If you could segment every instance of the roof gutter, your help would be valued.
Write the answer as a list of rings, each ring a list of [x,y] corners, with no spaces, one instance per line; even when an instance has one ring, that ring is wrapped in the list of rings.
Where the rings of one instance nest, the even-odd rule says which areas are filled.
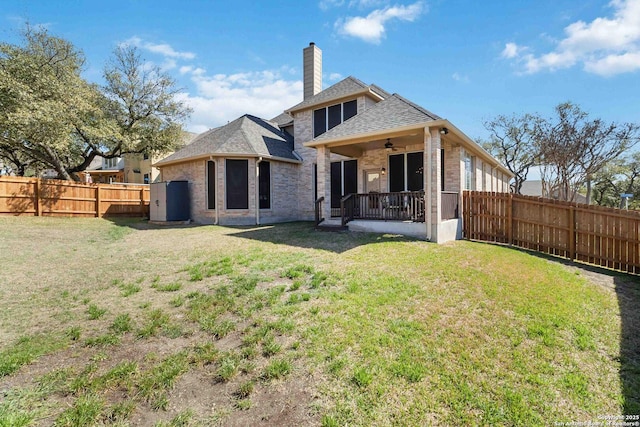
[[[428,121],[395,128],[362,133],[348,136],[315,140],[302,144],[304,146],[313,148],[324,145],[330,147],[349,145],[385,138],[392,138],[408,134],[412,131],[422,131],[426,128],[442,127],[446,127],[450,133],[462,140],[472,152],[499,169],[508,176],[512,177],[515,175],[501,164],[492,156],[478,144],[461,131],[455,126],[445,119]]]
[[[192,157],[166,161],[161,161],[152,165],[153,167],[161,168],[172,165],[194,161],[215,158],[232,158],[236,157],[247,158],[261,158],[290,163],[298,164],[302,163],[302,160],[297,160],[300,156],[294,155],[297,159],[292,159],[275,156],[263,156],[255,154],[239,153],[216,153],[212,154],[204,154]]]

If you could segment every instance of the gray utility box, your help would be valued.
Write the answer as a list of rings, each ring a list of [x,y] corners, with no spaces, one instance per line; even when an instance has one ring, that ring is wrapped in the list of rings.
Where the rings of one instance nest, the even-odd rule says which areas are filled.
[[[150,221],[188,221],[190,218],[190,203],[189,196],[188,181],[170,181],[150,184]]]

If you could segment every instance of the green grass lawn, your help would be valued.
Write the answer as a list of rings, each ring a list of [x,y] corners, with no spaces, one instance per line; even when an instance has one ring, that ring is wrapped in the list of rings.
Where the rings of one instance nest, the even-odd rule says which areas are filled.
[[[0,426],[57,425],[336,425],[551,425],[562,422],[602,421],[601,416],[640,415],[640,287],[636,278],[614,273],[588,271],[505,247],[461,241],[442,246],[391,235],[316,232],[309,223],[233,228],[215,226],[162,228],[137,220],[121,220],[0,217]]]

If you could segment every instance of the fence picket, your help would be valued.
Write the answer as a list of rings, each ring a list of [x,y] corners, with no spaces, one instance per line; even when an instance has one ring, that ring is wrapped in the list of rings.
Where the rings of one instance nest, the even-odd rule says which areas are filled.
[[[6,176],[0,176],[0,215],[71,216],[94,217],[111,216],[148,216],[149,204],[149,187],[144,185],[123,186],[119,185],[88,184],[66,181]]]
[[[485,192],[465,191],[463,195],[464,236],[468,239],[504,243],[523,248],[630,273],[640,274],[640,212],[585,205],[527,196]]]

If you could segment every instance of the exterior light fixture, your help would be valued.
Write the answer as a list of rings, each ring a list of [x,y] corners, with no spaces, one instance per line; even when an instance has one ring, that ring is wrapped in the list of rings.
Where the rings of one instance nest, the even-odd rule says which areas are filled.
[[[382,176],[386,175],[386,168],[382,167],[384,168],[381,168],[381,175],[384,175]]]
[[[445,135],[446,135],[450,132],[449,131],[446,127],[444,127],[440,129],[440,134]]]

